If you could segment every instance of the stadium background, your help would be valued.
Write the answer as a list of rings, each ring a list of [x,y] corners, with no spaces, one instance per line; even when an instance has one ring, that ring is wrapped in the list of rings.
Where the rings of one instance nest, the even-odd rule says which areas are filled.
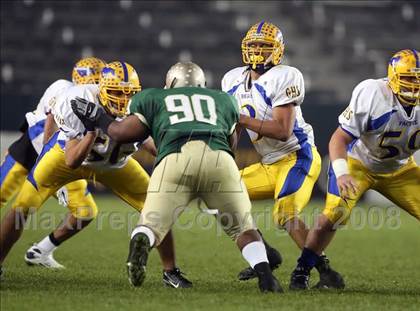
[[[209,87],[219,88],[222,75],[233,67],[242,65],[240,46],[242,38],[249,27],[262,19],[270,21],[279,26],[283,33],[286,46],[284,62],[300,69],[305,77],[306,95],[303,110],[305,119],[314,127],[316,142],[322,156],[326,156],[328,141],[337,124],[337,116],[347,104],[353,88],[358,82],[367,78],[380,78],[386,75],[387,61],[394,52],[404,48],[418,48],[412,44],[417,42],[420,31],[420,2],[413,1],[223,1],[59,1],[18,0],[1,2],[1,151],[3,156],[9,144],[18,135],[17,131],[24,120],[24,114],[34,109],[43,92],[49,84],[60,78],[70,79],[72,66],[79,58],[93,55],[106,61],[123,60],[133,65],[139,73],[143,88],[163,86],[166,70],[178,60],[193,60],[205,69]],[[247,139],[243,135],[237,159],[240,168],[259,159]],[[325,168],[328,162],[324,160],[324,172],[321,176],[315,194],[321,196],[326,183]],[[150,172],[154,159],[140,152],[137,156]]]

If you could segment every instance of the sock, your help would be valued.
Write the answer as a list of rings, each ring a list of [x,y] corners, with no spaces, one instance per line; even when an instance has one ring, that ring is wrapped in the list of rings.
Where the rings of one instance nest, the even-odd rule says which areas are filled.
[[[153,247],[155,243],[155,235],[151,229],[145,226],[137,226],[132,232],[131,236],[131,240],[136,234],[141,233],[145,234],[148,238],[150,243],[150,246]]]
[[[302,251],[300,258],[297,260],[298,264],[298,267],[300,267],[311,270],[319,260],[319,257],[321,257],[308,248],[305,247]]]
[[[37,244],[37,246],[47,253],[53,252],[60,244],[60,242],[55,239],[52,232],[51,234],[50,234],[50,235],[46,237]]]
[[[256,241],[248,244],[242,249],[242,255],[252,268],[256,265],[263,262],[268,263],[268,260],[265,247],[262,241]]]

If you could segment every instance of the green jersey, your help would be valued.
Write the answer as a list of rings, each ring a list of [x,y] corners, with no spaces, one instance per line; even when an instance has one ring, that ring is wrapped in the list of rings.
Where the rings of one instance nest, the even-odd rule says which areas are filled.
[[[191,140],[204,140],[212,150],[224,150],[232,154],[229,142],[229,137],[233,132],[239,117],[239,112],[235,98],[221,91],[196,87],[184,87],[169,89],[146,89],[133,96],[129,108],[130,113],[138,116],[141,121],[148,127],[158,150],[156,164],[169,154],[180,152],[182,145]]]

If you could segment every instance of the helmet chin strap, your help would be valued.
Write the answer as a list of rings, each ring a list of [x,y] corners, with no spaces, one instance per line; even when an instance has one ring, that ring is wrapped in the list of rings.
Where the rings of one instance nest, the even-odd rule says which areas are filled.
[[[264,57],[260,56],[261,58],[259,59],[255,59],[253,63],[249,65],[250,69],[256,72],[261,75],[268,71],[270,69],[274,66],[272,62],[272,55],[270,55],[265,61],[263,64],[258,64],[254,63],[257,61],[261,61],[264,59],[260,59],[263,58]]]

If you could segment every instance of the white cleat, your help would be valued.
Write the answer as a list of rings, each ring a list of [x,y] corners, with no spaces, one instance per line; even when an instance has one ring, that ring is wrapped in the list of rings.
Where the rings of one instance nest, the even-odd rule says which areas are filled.
[[[64,266],[59,263],[53,258],[53,252],[47,253],[37,246],[36,242],[33,246],[28,249],[26,253],[24,258],[26,263],[29,265],[36,265],[44,267],[51,269],[61,269],[65,268]]]

